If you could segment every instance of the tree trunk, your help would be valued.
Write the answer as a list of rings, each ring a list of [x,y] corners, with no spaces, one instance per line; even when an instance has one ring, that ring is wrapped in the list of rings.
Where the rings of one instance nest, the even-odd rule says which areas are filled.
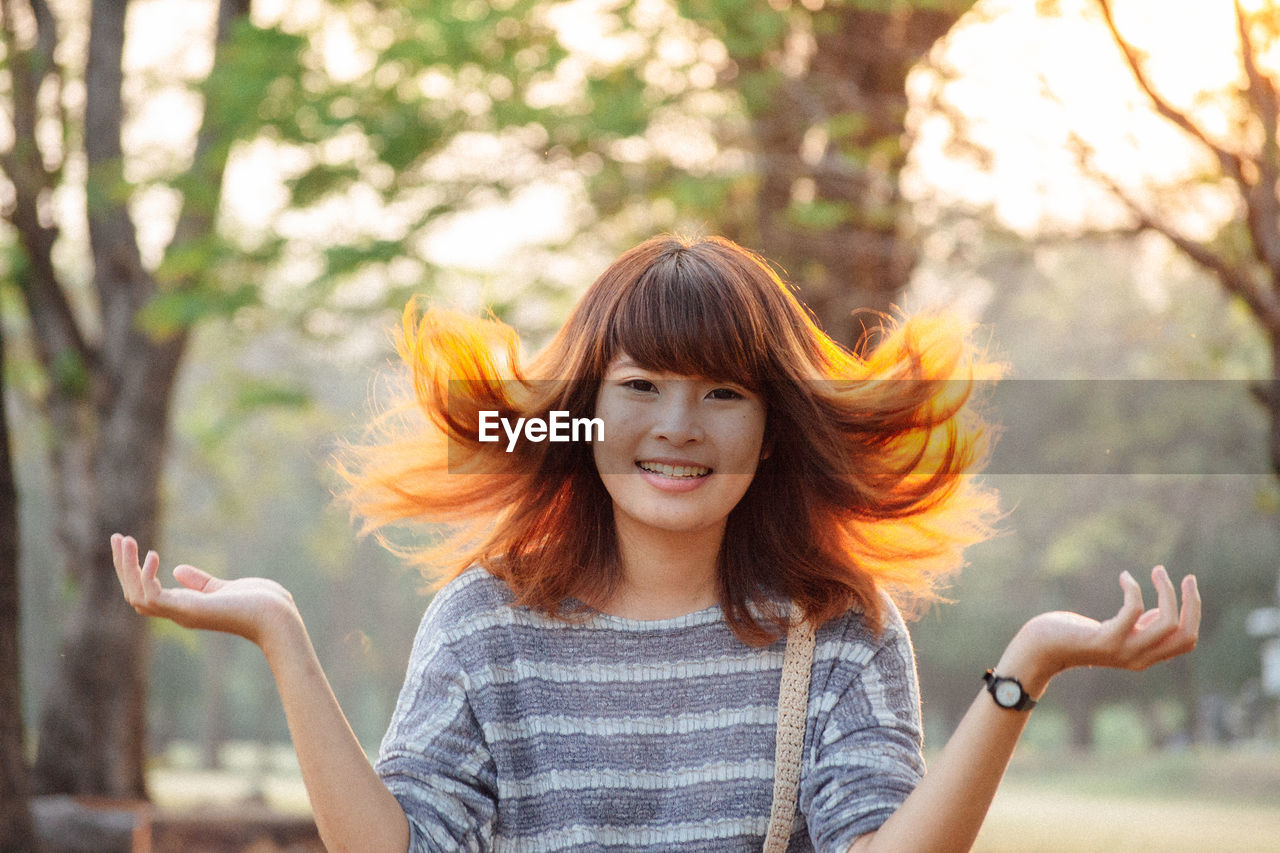
[[[1269,386],[1258,395],[1268,412],[1269,432],[1268,440],[1269,455],[1272,472],[1275,476],[1280,477],[1280,329],[1268,330],[1271,360],[1271,374]],[[1277,584],[1277,604],[1280,604],[1280,584]],[[1275,289],[1280,293],[1280,282]]]
[[[781,264],[803,291],[803,297],[829,335],[849,346],[859,345],[877,319],[856,314],[866,309],[887,314],[907,283],[916,260],[898,180],[909,150],[904,128],[907,110],[906,77],[915,64],[957,22],[959,11],[943,9],[916,9],[901,3],[890,12],[858,8],[861,4],[832,5],[815,17],[814,51],[803,74],[782,80],[769,103],[752,115],[752,130],[761,159],[761,182],[758,197],[758,246],[762,254]],[[841,213],[838,223],[819,225],[796,219],[796,204],[821,204]]]
[[[37,333],[37,353],[51,381],[46,406],[55,441],[52,454],[59,541],[68,578],[77,582],[79,596],[69,620],[56,672],[42,708],[34,782],[35,791],[134,799],[146,797],[144,770],[147,655],[147,625],[124,603],[109,555],[108,537],[114,532],[132,533],[145,548],[154,547],[159,523],[159,483],[165,455],[171,395],[188,334],[185,330],[159,340],[140,327],[139,314],[159,291],[153,276],[143,267],[129,210],[121,144],[123,57],[127,3],[122,0],[95,0],[91,6],[88,58],[85,73],[84,149],[89,173],[86,186],[88,230],[102,334],[96,347],[88,344],[54,275],[49,248],[52,232],[33,218],[18,227],[34,271],[48,273],[23,292]],[[191,173],[214,191],[196,201],[184,199],[170,251],[204,238],[212,229],[226,162],[225,129],[205,120],[199,130]],[[216,36],[215,65],[236,21],[248,16],[249,0],[220,0]],[[34,200],[21,193],[16,210],[35,210]],[[198,286],[199,281],[170,282],[169,288]]]
[[[127,333],[133,351],[131,368],[117,377],[102,376],[101,407],[65,400],[54,404],[54,421],[74,419],[74,432],[60,433],[54,475],[60,484],[74,484],[58,492],[58,515],[77,520],[63,527],[61,540],[68,577],[78,580],[79,594],[67,626],[53,683],[44,700],[34,778],[39,793],[72,793],[134,799],[146,797],[144,772],[147,653],[147,626],[123,600],[111,561],[108,542],[111,533],[124,532],[137,536],[145,549],[155,543],[159,517],[158,490],[167,434],[167,409],[183,339],[158,344],[134,329]]]
[[[227,671],[230,664],[231,643],[233,638],[218,633],[205,638],[202,666],[202,683],[200,743],[201,767],[207,770],[218,770],[222,768],[222,749],[227,739]]]
[[[1194,668],[1189,660],[1184,656],[1171,662],[1176,693],[1184,708],[1186,716],[1184,726],[1185,739],[1191,743],[1200,743],[1205,730],[1205,722],[1202,710],[1202,699]]]
[[[0,327],[0,853],[15,853],[35,849],[35,843],[28,798],[28,785],[22,708],[19,633],[20,601],[19,593],[17,492],[10,448],[4,386],[4,337]]]
[[[1067,715],[1069,744],[1072,749],[1081,753],[1091,752],[1095,746],[1093,723],[1098,704],[1098,683],[1094,672],[1086,671],[1078,671],[1062,677],[1062,685],[1055,684],[1055,691],[1061,695],[1064,709]]]

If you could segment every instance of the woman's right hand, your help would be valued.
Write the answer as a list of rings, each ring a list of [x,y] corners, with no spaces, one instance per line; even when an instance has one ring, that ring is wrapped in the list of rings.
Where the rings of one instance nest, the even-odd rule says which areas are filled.
[[[275,629],[287,627],[300,619],[291,594],[277,582],[262,578],[227,580],[216,578],[193,566],[180,564],[172,571],[180,587],[164,588],[158,580],[159,558],[155,550],[148,553],[140,565],[138,545],[133,537],[115,534],[110,538],[114,564],[126,601],[140,614],[168,619],[183,627],[212,630],[239,635],[262,647]]]

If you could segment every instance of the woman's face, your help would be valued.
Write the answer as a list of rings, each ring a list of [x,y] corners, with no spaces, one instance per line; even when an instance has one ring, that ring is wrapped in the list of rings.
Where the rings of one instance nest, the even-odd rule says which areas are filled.
[[[597,471],[612,499],[616,522],[672,533],[706,532],[724,528],[727,517],[745,493],[761,460],[765,425],[765,405],[760,396],[735,383],[647,370],[636,365],[630,358],[622,354],[610,363],[597,395],[595,416],[604,421],[604,440],[592,443]]]

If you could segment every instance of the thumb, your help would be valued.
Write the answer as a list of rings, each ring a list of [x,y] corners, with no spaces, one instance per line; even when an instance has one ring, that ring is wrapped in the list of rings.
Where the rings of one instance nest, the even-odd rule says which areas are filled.
[[[175,580],[184,587],[201,592],[214,592],[221,585],[221,581],[200,569],[190,565],[184,564],[174,567],[173,574]]]

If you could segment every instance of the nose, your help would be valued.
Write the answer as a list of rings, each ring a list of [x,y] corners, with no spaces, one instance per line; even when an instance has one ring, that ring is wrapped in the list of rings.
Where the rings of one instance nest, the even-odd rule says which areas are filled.
[[[705,433],[699,417],[695,400],[690,392],[668,394],[664,398],[660,414],[654,425],[654,434],[675,446],[680,446],[703,440]]]

